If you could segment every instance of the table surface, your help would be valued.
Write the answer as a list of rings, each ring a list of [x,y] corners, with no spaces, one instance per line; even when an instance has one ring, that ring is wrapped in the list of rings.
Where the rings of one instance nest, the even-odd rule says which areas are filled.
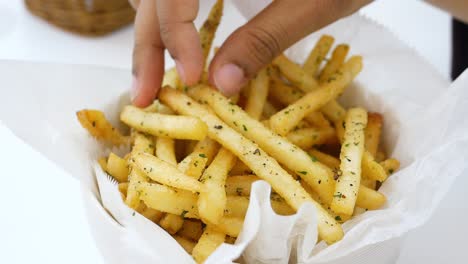
[[[2,173],[7,185],[0,193],[0,207],[3,211],[0,220],[0,256],[7,263],[100,263],[104,262],[93,241],[84,213],[78,182],[52,164],[42,156],[18,139],[5,127],[0,123],[0,145],[4,151],[0,152],[2,163]],[[108,36],[96,39],[83,38],[63,32],[29,15],[20,1],[0,0],[0,59],[7,59],[33,61],[46,61],[84,64],[103,65],[128,69],[131,65],[132,31],[131,26]],[[446,14],[419,1],[397,0],[380,0],[360,11],[386,26],[400,38],[413,47],[445,76],[449,77],[450,40],[450,18]],[[432,219],[424,226],[410,233],[403,247],[398,264],[413,263],[465,263],[468,258],[468,251],[464,250],[462,240],[468,236],[468,226],[452,224],[468,218],[468,206],[465,202],[468,198],[465,188],[468,184],[467,174],[457,179],[450,193],[444,199]],[[220,34],[220,39],[224,38],[239,24],[234,21],[241,21],[237,12],[228,1],[225,20],[234,22]],[[3,94],[8,95],[7,87],[2,87]],[[206,8],[201,8],[201,17],[206,13]],[[393,14],[398,13],[398,20]]]

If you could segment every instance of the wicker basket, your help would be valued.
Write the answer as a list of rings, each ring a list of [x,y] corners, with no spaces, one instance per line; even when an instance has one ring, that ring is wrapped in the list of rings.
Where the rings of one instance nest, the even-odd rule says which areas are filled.
[[[107,34],[134,21],[135,12],[128,2],[128,0],[25,0],[26,7],[34,14],[46,20],[52,24],[69,31],[90,36],[97,36]]]

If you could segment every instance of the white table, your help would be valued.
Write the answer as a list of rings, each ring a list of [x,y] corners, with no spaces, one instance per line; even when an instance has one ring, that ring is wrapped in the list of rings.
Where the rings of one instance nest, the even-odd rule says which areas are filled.
[[[0,123],[0,139],[3,183],[4,187],[0,193],[0,207],[3,212],[0,217],[0,255],[2,263],[104,263],[95,247],[85,218],[78,183],[19,140]],[[81,38],[58,30],[29,15],[24,8],[21,1],[0,0],[0,59],[36,61],[47,61],[84,64],[104,65],[129,69],[131,63],[132,29],[128,28],[106,37],[95,39]],[[465,202],[468,198],[465,188],[468,184],[468,177],[460,177],[455,183],[450,194],[445,198],[433,218],[423,227],[411,233],[405,244],[398,263],[464,263],[468,256],[468,252],[463,246],[464,238],[468,236],[468,228],[464,223],[468,216],[468,207]],[[449,17],[441,12],[418,1],[398,0],[382,0],[366,8],[362,12],[387,26],[417,50],[448,78],[450,44]],[[229,11],[224,19],[232,22],[219,37],[223,39],[233,29],[239,19],[237,12],[228,5]],[[8,87],[2,87],[2,96],[8,96]],[[207,11],[202,9],[202,18]],[[396,20],[395,13],[399,15]]]

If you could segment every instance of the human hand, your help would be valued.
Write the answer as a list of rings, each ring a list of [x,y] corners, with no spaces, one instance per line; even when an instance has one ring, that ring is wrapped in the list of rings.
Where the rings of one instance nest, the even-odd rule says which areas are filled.
[[[275,0],[246,24],[234,31],[223,44],[214,57],[209,67],[209,82],[226,95],[235,94],[259,70],[269,63],[284,50],[307,35],[343,17],[351,14],[372,0],[312,0],[308,1],[294,0]],[[182,81],[188,85],[193,85],[199,81],[203,68],[203,56],[198,33],[193,23],[198,13],[198,0],[134,0],[133,5],[138,8],[135,23],[135,43],[133,57],[133,72],[134,76],[133,91],[133,103],[138,106],[147,106],[154,100],[161,85],[164,69],[164,50],[167,49],[176,62],[176,67]]]

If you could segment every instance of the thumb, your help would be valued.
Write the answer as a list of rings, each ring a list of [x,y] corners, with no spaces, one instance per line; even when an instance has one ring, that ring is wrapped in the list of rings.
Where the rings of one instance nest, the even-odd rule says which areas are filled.
[[[333,0],[317,0],[313,1],[293,0],[275,0],[251,20],[228,37],[211,62],[209,70],[209,82],[226,95],[232,95],[238,92],[240,88],[262,68],[268,64],[284,50],[307,35],[346,15],[350,14],[369,2],[371,0],[355,0],[351,1]]]

